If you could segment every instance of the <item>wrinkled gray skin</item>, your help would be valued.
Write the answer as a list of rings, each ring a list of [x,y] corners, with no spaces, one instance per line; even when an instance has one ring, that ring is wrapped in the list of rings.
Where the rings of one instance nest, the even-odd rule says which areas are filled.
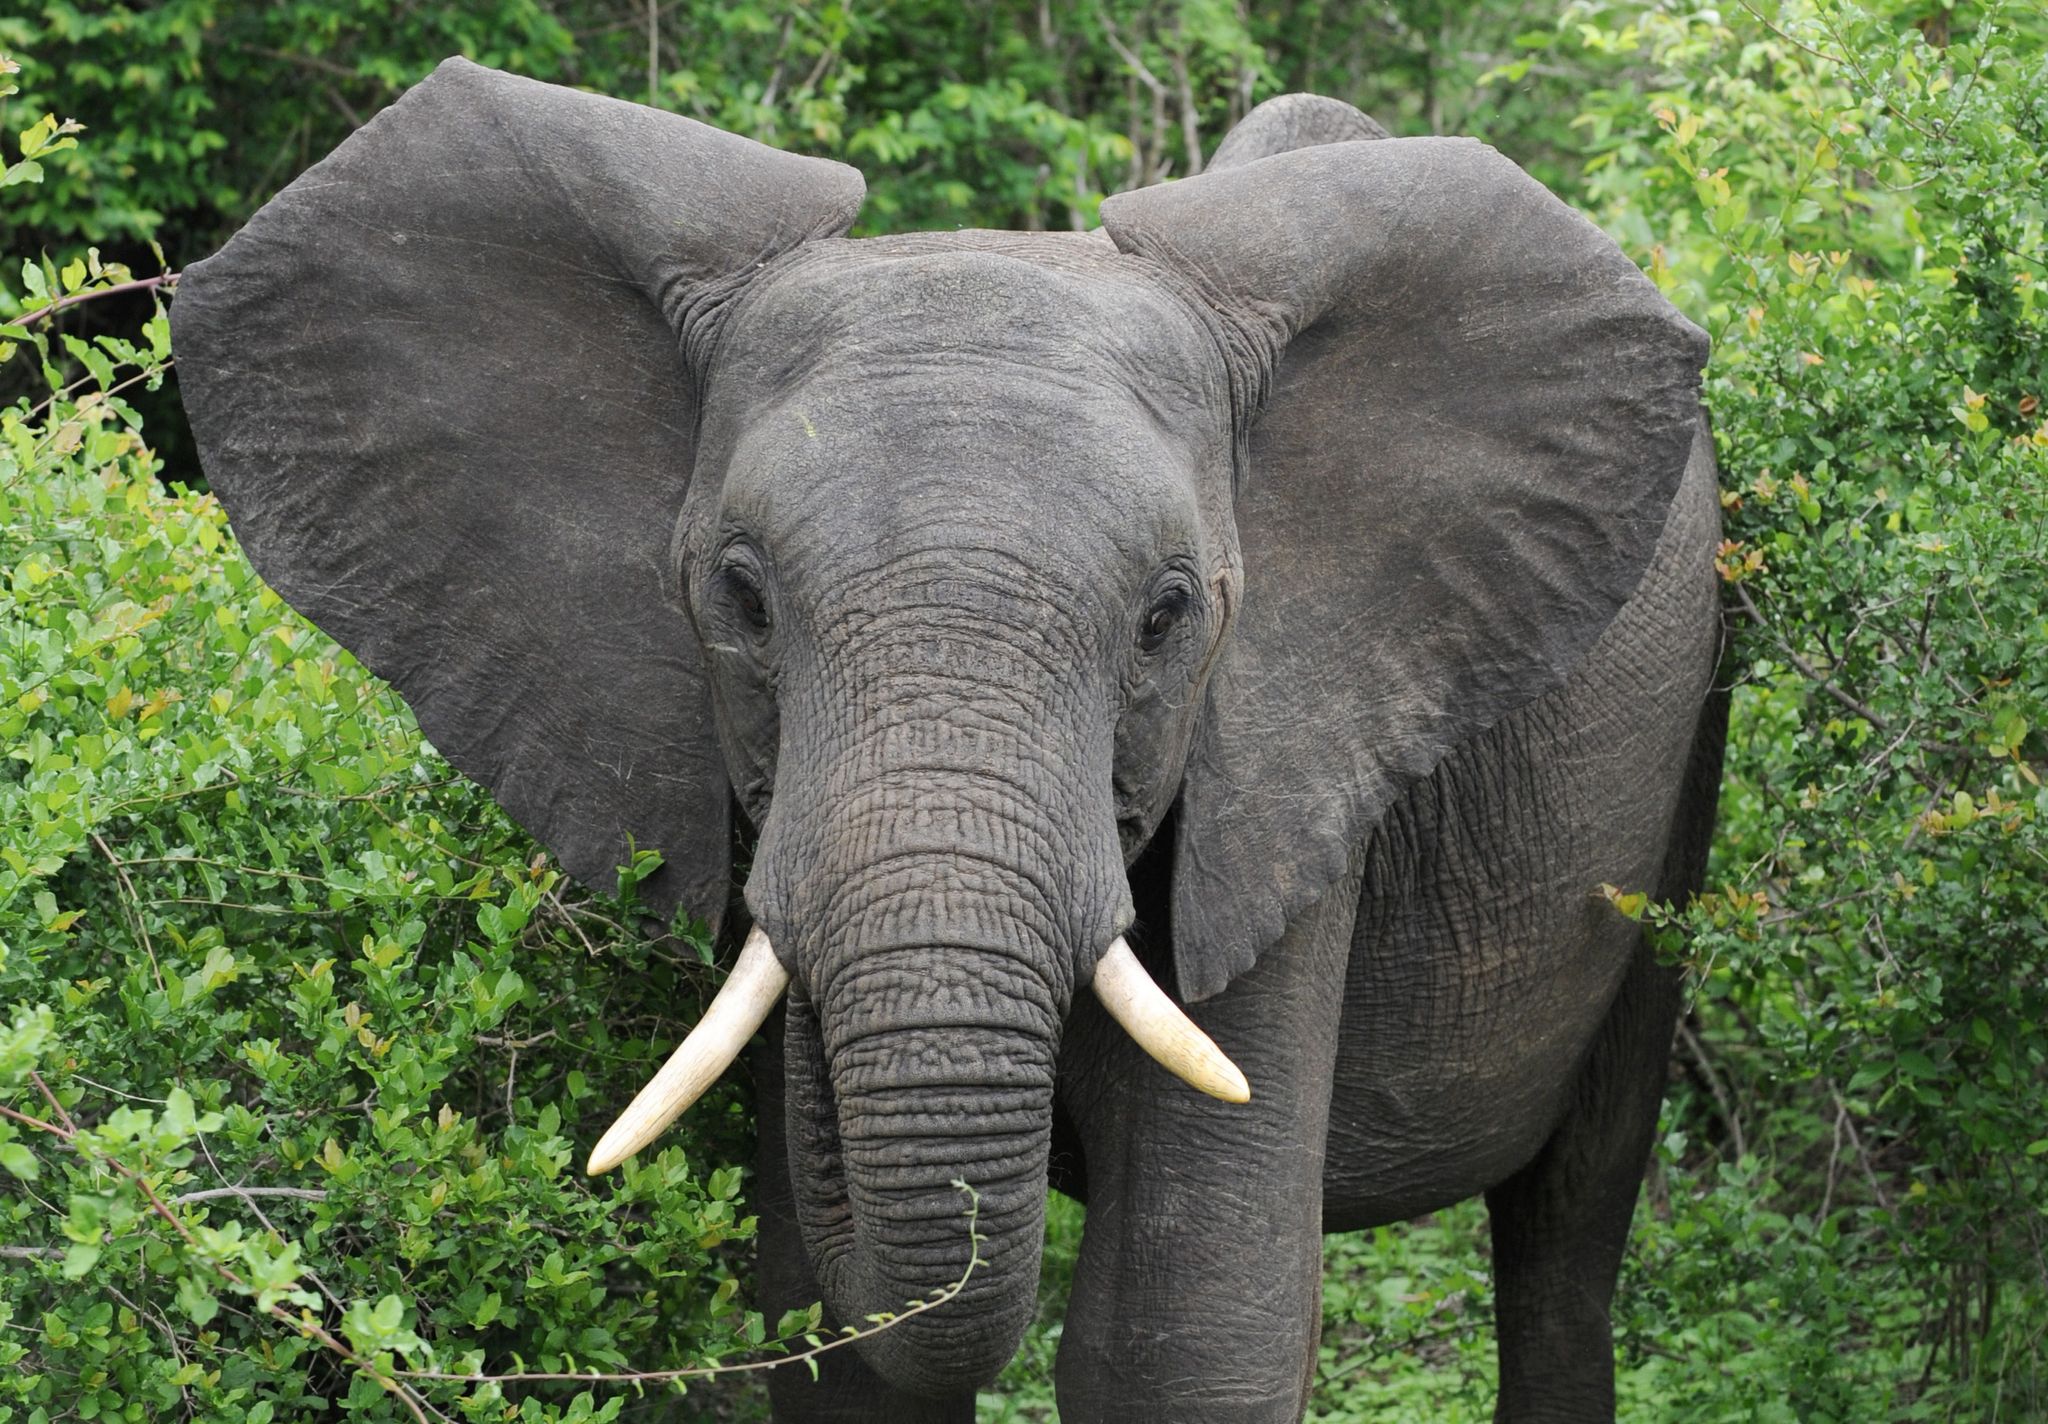
[[[1714,476],[1695,401],[1704,344],[1602,236],[1489,150],[1458,140],[1390,140],[1347,106],[1297,95],[1258,109],[1200,178],[1110,200],[1103,234],[952,233],[847,241],[860,179],[669,115],[450,63],[271,203],[223,252],[186,275],[174,313],[182,381],[208,471],[261,573],[410,698],[428,735],[585,878],[606,885],[630,834],[668,857],[649,892],[739,932],[761,923],[795,981],[759,1055],[763,1306],[825,1301],[840,1321],[899,1306],[959,1276],[967,1249],[957,1177],[979,1188],[985,1262],[960,1299],[773,1385],[782,1419],[966,1420],[1032,1314],[1047,1182],[1089,1203],[1058,1379],[1066,1420],[1296,1420],[1304,1410],[1318,1327],[1319,1237],[1487,1194],[1496,1244],[1503,1420],[1611,1417],[1609,1300],[1656,1112],[1675,988],[1597,885],[1682,895],[1698,882],[1719,767]],[[1153,1066],[1085,991],[1101,951],[1127,928],[1150,969],[1249,1076],[1250,1104],[1213,1102]],[[751,855],[735,901],[731,826]]]

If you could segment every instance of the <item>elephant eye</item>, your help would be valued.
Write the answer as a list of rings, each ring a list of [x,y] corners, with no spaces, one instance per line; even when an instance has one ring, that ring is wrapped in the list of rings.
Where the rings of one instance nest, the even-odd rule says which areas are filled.
[[[759,633],[767,632],[772,622],[761,588],[752,575],[742,566],[729,566],[719,572],[716,579],[718,593],[749,627]]]
[[[1165,590],[1156,597],[1147,612],[1140,629],[1138,641],[1141,650],[1150,653],[1158,650],[1187,611],[1192,598],[1184,586],[1174,585]]]

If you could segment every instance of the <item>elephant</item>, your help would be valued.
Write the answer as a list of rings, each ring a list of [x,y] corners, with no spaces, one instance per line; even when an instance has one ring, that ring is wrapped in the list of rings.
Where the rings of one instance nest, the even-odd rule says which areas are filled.
[[[857,1323],[958,1282],[970,1253],[959,1181],[978,1192],[979,1260],[957,1296],[773,1382],[781,1420],[966,1421],[1033,1317],[1049,1186],[1087,1203],[1056,1375],[1062,1418],[1083,1421],[1299,1420],[1319,1337],[1321,1235],[1412,1218],[1483,1192],[1491,1222],[1503,1421],[1612,1417],[1610,1303],[1657,1116],[1682,985],[1601,885],[1681,899],[1702,881],[1723,746],[1716,475],[1699,394],[1707,341],[1600,231],[1494,150],[1469,139],[1395,138],[1340,101],[1292,94],[1256,108],[1201,174],[1108,198],[1093,232],[955,231],[848,238],[865,193],[859,174],[660,111],[450,60],[288,187],[180,284],[172,317],[183,393],[208,479],[259,574],[409,701],[427,738],[585,881],[608,888],[632,846],[662,852],[642,894],[708,922],[740,959],[705,1019],[592,1155],[596,1171],[647,1145],[750,1041],[756,1045],[760,1305]]]

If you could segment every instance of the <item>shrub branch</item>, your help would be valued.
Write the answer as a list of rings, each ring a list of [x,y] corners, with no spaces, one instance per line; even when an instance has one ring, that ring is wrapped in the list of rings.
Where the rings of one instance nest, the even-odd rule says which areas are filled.
[[[398,1398],[420,1424],[427,1424],[427,1410],[441,1414],[415,1387],[414,1381],[474,1385],[553,1382],[648,1385],[765,1371],[800,1363],[812,1365],[820,1356],[875,1336],[957,1299],[985,1262],[979,1251],[986,1238],[978,1230],[979,1193],[961,1178],[951,1184],[967,1197],[966,1216],[970,1249],[967,1264],[957,1279],[898,1311],[871,1315],[865,1328],[844,1326],[830,1339],[804,1334],[809,1348],[796,1353],[747,1362],[645,1371],[519,1371],[496,1373],[381,1368],[323,1327],[305,1310],[295,1315],[276,1304],[262,1305],[257,1289],[207,1249],[170,1207],[203,1200],[265,1196],[324,1201],[328,1193],[312,1189],[227,1187],[201,1190],[164,1200],[139,1171],[110,1154],[95,1150],[40,1075],[31,1070],[29,1075],[59,1121],[49,1122],[0,1103],[0,1117],[54,1137],[76,1152],[128,1181],[206,1267],[240,1293],[258,1299],[259,1311],[321,1346]],[[8,1248],[0,1256],[27,1259],[62,1254],[54,1248]]]

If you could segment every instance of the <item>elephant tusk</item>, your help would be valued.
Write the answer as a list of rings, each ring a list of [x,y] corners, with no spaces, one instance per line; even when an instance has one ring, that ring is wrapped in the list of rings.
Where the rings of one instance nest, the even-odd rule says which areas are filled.
[[[1108,1012],[1152,1058],[1177,1077],[1210,1096],[1232,1103],[1249,1102],[1251,1094],[1244,1075],[1159,987],[1138,960],[1125,939],[1120,935],[1099,959],[1093,982],[1094,991]]]
[[[791,980],[774,953],[767,932],[756,926],[748,936],[735,967],[697,1025],[607,1131],[591,1155],[586,1170],[591,1176],[602,1174],[652,1142],[722,1074],[777,1005]]]

